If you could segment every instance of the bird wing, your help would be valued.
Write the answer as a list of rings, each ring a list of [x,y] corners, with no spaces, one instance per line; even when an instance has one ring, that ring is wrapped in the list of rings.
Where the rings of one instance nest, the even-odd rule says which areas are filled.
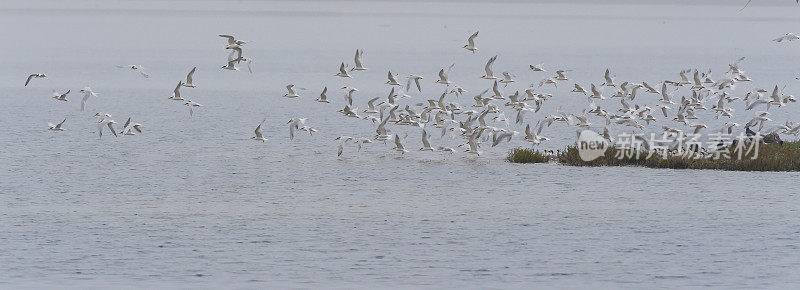
[[[354,64],[355,62],[356,67],[361,67],[363,66],[361,62],[361,54],[360,50],[357,49],[355,55],[354,60]]]
[[[455,64],[454,63],[452,64],[447,68],[446,73],[447,74],[449,74],[453,68]]]
[[[386,134],[385,125],[389,118],[387,117],[388,118],[384,118],[378,126],[376,130],[376,133],[379,135],[384,135]]]
[[[426,130],[423,130],[422,135],[422,141],[424,148],[429,148],[431,147],[429,142],[428,140],[428,136]]]
[[[81,101],[81,111],[84,111],[85,105],[86,102],[91,94],[87,93],[85,93]]]
[[[235,38],[233,36],[229,35],[218,35],[221,37],[227,38],[229,46],[230,44],[234,44],[235,40]]]
[[[99,124],[98,122],[98,128],[99,138],[102,138],[103,124],[101,121]]]
[[[538,122],[536,128],[537,126],[537,130],[536,134],[538,135],[541,134],[542,129],[544,125],[544,123],[540,122]]]
[[[693,80],[696,86],[697,85],[701,85],[701,81],[699,77],[699,72],[696,70],[695,69],[693,76]]]
[[[489,59],[489,60],[485,66],[486,77],[487,76],[492,76],[493,74],[492,68],[491,67],[493,63],[497,57],[497,55],[493,57]]]
[[[179,97],[180,99],[180,90],[182,83],[183,82],[179,81],[177,86],[175,88],[173,92],[174,92],[174,98],[178,99]]]
[[[396,148],[403,150],[404,148],[399,137],[399,135],[395,135],[395,139],[394,141],[396,145]]]
[[[233,58],[233,55],[235,54],[235,50],[231,50],[231,51],[228,56],[227,58],[228,64],[229,65],[231,65],[231,63],[237,61],[235,60],[237,59]]]
[[[327,96],[326,95],[328,89],[326,88],[328,87],[324,87],[324,88],[320,95],[320,99],[323,100],[327,100]]]
[[[771,98],[777,102],[780,102],[779,90],[777,85],[776,85],[771,95]]]
[[[25,86],[27,86],[27,85],[30,81],[35,75],[36,74],[32,74],[28,76],[26,82],[25,81]]]
[[[143,77],[148,78],[149,78],[149,74],[146,73],[143,69],[143,67],[139,66],[138,71]]]
[[[471,35],[468,39],[468,42],[470,46],[474,46],[474,40],[477,36],[479,32],[480,31],[477,31]]]
[[[117,137],[117,133],[116,133],[114,128],[113,127],[113,123],[111,122],[107,122],[106,124],[111,131],[115,136],[116,137]]]
[[[262,128],[262,124],[259,124],[255,130],[255,134],[256,138],[260,139],[263,138],[262,131],[261,126]]]
[[[374,109],[374,101],[378,100],[381,97],[377,97],[370,99],[367,104],[370,109]]]
[[[192,84],[193,82],[193,74],[195,73],[196,67],[192,67],[194,68],[187,74],[186,81],[187,79],[186,83]]]
[[[471,152],[476,152],[477,154],[477,145],[475,142],[475,135],[472,135],[468,142],[469,146]]]

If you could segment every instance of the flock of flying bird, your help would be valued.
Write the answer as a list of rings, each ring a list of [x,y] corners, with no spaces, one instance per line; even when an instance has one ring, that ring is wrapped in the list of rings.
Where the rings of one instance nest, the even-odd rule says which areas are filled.
[[[584,128],[592,126],[591,119],[601,119],[604,124],[602,136],[611,143],[615,141],[611,131],[617,125],[639,132],[663,117],[660,130],[663,137],[672,137],[666,147],[672,149],[685,143],[687,137],[683,132],[699,133],[708,126],[697,121],[699,112],[708,112],[716,119],[733,117],[734,109],[729,103],[739,100],[744,103],[745,111],[756,112],[744,123],[727,122],[715,132],[731,134],[734,128],[742,126],[750,135],[755,127],[761,135],[784,134],[799,136],[800,125],[789,122],[767,126],[771,122],[769,110],[796,101],[794,96],[785,94],[776,86],[770,91],[757,88],[747,92],[742,97],[732,95],[737,85],[752,81],[740,67],[743,57],[730,64],[727,72],[717,80],[713,80],[711,70],[684,69],[679,72],[676,80],[665,80],[654,86],[647,83],[619,82],[607,68],[604,73],[602,83],[585,85],[573,83],[570,94],[586,99],[586,107],[579,113],[565,113],[559,106],[555,113],[537,119],[535,123],[526,123],[525,114],[536,114],[555,95],[538,91],[551,85],[555,88],[569,81],[566,69],[554,70],[555,75],[544,78],[521,91],[503,92],[509,85],[517,82],[509,71],[504,71],[496,77],[494,70],[497,54],[487,60],[481,79],[491,81],[491,86],[472,97],[474,105],[463,106],[453,101],[451,96],[459,97],[468,92],[449,77],[454,64],[440,70],[434,83],[444,88],[438,97],[414,104],[400,104],[414,89],[421,94],[423,75],[408,74],[403,85],[397,75],[388,71],[386,85],[390,86],[386,98],[373,97],[366,104],[366,109],[359,111],[354,104],[354,94],[360,90],[353,87],[343,86],[345,105],[338,111],[343,117],[365,120],[376,124],[375,133],[360,137],[340,136],[334,139],[338,142],[337,155],[341,156],[349,141],[360,150],[366,143],[394,141],[394,150],[403,154],[409,151],[406,146],[407,135],[391,134],[390,126],[406,126],[419,128],[422,146],[418,151],[439,151],[452,153],[457,150],[451,147],[431,145],[428,130],[439,131],[441,137],[459,138],[464,141],[455,148],[465,148],[464,152],[480,155],[479,147],[488,142],[493,147],[504,142],[510,142],[519,135],[534,146],[549,140],[541,131],[557,123],[561,123],[568,127]],[[228,40],[225,49],[230,50],[226,63],[221,69],[238,71],[237,63],[246,62],[251,73],[252,59],[244,57],[242,48],[247,43],[230,35],[218,35]],[[179,101],[189,108],[190,116],[202,104],[183,98],[180,92],[181,88],[196,88],[193,82],[194,66],[184,80],[179,81],[168,99]],[[368,70],[363,63],[363,50],[356,49],[352,69],[343,61],[333,76],[348,79]],[[297,129],[312,134],[318,130],[306,125],[308,118],[292,118],[287,123],[291,140]],[[106,126],[116,136],[111,115],[106,113],[96,113],[99,137]],[[119,134],[130,135],[142,132],[142,125],[128,119]],[[462,48],[474,54],[477,50],[476,42],[478,31],[469,36]],[[268,140],[262,132],[266,118],[257,126],[251,139],[264,142]],[[81,112],[89,99],[98,95],[88,87],[82,89]],[[296,99],[301,97],[293,84],[288,84],[283,98]],[[150,77],[140,65],[116,66],[134,71],[146,78]],[[321,103],[332,103],[327,94],[329,89],[325,87],[314,101]],[[617,98],[619,106],[605,109],[596,103]],[[549,73],[542,63],[526,67],[531,71],[543,74]],[[773,41],[792,41],[800,39],[796,34],[788,33]],[[54,92],[53,99],[65,102],[70,91],[64,93]],[[49,130],[64,131],[65,120],[55,125],[49,123]],[[526,126],[522,134],[509,128],[512,122]],[[35,78],[45,78],[46,74],[31,74],[26,80],[25,87]],[[506,116],[506,109],[516,116],[512,120]],[[684,88],[680,100],[673,96]],[[655,101],[655,105],[651,108],[646,101]]]

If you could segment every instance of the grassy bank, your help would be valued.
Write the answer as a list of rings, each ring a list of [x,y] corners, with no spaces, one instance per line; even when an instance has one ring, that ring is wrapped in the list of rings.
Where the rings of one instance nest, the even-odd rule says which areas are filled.
[[[513,148],[508,154],[506,158],[509,162],[516,163],[546,163],[550,161],[551,157],[548,155],[541,153],[540,151],[528,148]]]
[[[733,171],[800,171],[800,142],[790,142],[781,145],[760,143],[757,158],[751,159],[752,153],[743,156],[741,160],[738,159],[733,147],[728,147],[730,158],[712,159],[711,154],[688,156],[662,156],[655,154],[648,157],[647,151],[639,154],[621,155],[618,149],[612,147],[607,149],[604,156],[588,162],[581,159],[578,150],[575,146],[569,146],[557,155],[556,161],[564,165],[577,166],[636,166],[652,168],[687,169],[711,169]],[[549,157],[531,149],[523,149],[518,148],[510,150],[507,161],[518,163],[549,162]]]

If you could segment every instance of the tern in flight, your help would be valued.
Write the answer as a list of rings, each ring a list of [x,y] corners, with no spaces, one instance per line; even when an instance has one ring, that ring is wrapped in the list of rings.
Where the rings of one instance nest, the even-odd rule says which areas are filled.
[[[400,139],[399,135],[395,135],[394,144],[395,142],[395,147],[392,148],[393,150],[401,152],[401,154],[408,152],[404,147]]]
[[[468,44],[464,45],[462,48],[466,49],[472,52],[473,54],[474,52],[479,49],[475,46],[474,40],[478,35],[479,31],[477,31],[471,35],[468,39]]]
[[[99,123],[98,124],[98,129],[99,137],[102,138],[103,132],[103,127],[108,127],[111,132],[111,134],[112,132],[116,138],[117,134],[112,125],[116,123],[114,120],[106,119],[101,119]]]
[[[576,84],[578,83],[574,84],[574,89],[570,92],[582,93],[585,95],[587,94],[587,91],[578,84]]]
[[[503,72],[502,75],[503,75],[503,79],[500,82],[506,85],[509,83],[515,82],[509,72]]]
[[[293,88],[294,86],[293,84],[289,84],[285,87],[288,91],[288,93],[283,95],[283,97],[288,98],[297,98],[301,96],[297,94]],[[301,89],[303,88],[299,88],[297,89]]]
[[[266,119],[265,119],[256,127],[255,132],[255,136],[253,137],[251,137],[251,139],[259,141],[259,140],[263,142],[269,140],[263,136],[262,130],[262,126]]]
[[[90,97],[97,97],[97,94],[91,90],[91,88],[87,86],[83,89],[80,90],[80,92],[84,94],[81,101],[81,111],[84,111],[86,102],[89,98]]]
[[[253,74],[252,65],[253,60],[250,58],[246,58],[241,54],[243,53],[241,47],[236,47],[238,48],[233,48],[232,55],[234,51],[235,52],[237,53],[237,57],[234,60],[238,63],[244,60],[247,64],[248,69],[249,73]]]
[[[359,91],[357,90],[359,89],[350,87],[344,86],[346,87],[342,87],[341,89],[347,92],[345,96],[345,100],[346,100],[349,106],[352,106],[353,100],[353,93]]]
[[[397,77],[390,72],[392,71],[389,71],[388,74],[388,81],[384,84],[387,84],[393,86],[401,86],[401,84],[397,82],[396,78]]]
[[[173,95],[167,99],[173,100],[177,100],[180,101],[185,100],[181,97],[180,90],[180,89],[183,83],[180,81],[179,80],[178,84],[173,91]]]
[[[610,74],[610,73],[609,69],[606,69],[604,76],[605,82],[600,86],[609,86],[613,87],[617,85],[613,83],[613,78]]]
[[[231,49],[238,48],[246,44],[246,42],[242,40],[236,40],[234,36],[221,34],[219,36],[227,39],[228,43],[225,47],[225,49]]]
[[[190,116],[193,116],[193,111],[194,107],[199,107],[204,106],[200,104],[191,100],[186,100],[188,101],[183,104],[185,105],[189,108]]]
[[[377,97],[370,99],[367,103],[368,108],[363,111],[365,113],[378,113],[378,112],[375,107],[374,102],[380,98],[381,97]]]
[[[487,73],[483,76],[481,76],[481,78],[486,79],[494,79],[498,78],[494,76],[493,73],[492,66],[497,57],[497,54],[489,59],[485,66],[485,73]]]
[[[70,92],[70,90],[62,94],[59,93],[54,90],[53,91],[53,96],[52,98],[59,101],[68,101],[66,97]]]
[[[432,147],[431,146],[428,139],[428,135],[426,131],[426,130],[423,129],[422,132],[422,139],[423,147],[418,150],[421,151],[433,151],[436,150]]]
[[[289,130],[290,140],[293,140],[294,134],[294,130],[299,129],[299,125],[301,124],[305,124],[307,118],[295,118],[297,117],[290,119],[287,123],[288,127],[289,125]]]
[[[477,149],[478,146],[475,140],[476,136],[475,134],[474,134],[470,136],[470,138],[468,142],[469,147],[465,152],[473,154],[475,154],[478,156],[480,156],[481,152]]]
[[[780,37],[773,40],[773,41],[777,42],[788,41],[792,41],[799,40],[800,38],[800,36],[797,35],[793,33],[786,33],[786,34]]]
[[[327,99],[327,95],[326,94],[328,89],[326,88],[328,87],[324,87],[324,88],[319,97],[314,101],[319,102],[325,103],[329,103],[331,102]]]
[[[543,65],[545,64],[543,63],[536,65],[529,65],[529,69],[532,71],[539,72],[546,72]]]
[[[355,66],[349,71],[355,71],[353,70],[360,71],[366,70],[369,68],[365,68],[362,63],[363,51],[364,50],[358,50],[357,48],[354,58],[354,62]]]
[[[236,71],[240,70],[239,69],[239,68],[234,65],[238,62],[238,59],[232,57],[234,56],[235,51],[232,50],[227,59],[227,64],[221,67],[221,69]]]
[[[127,68],[137,72],[143,77],[145,78],[149,78],[149,75],[144,71],[142,66],[140,65],[116,65],[116,67],[121,68]]]
[[[451,70],[454,66],[454,64],[452,64],[446,71],[443,69],[442,68],[438,74],[440,79],[435,82],[437,83],[448,85],[453,83],[452,82],[448,80],[448,75]]]
[[[46,76],[46,75],[42,73],[40,74],[32,74],[28,76],[26,82],[25,81],[25,86],[27,86],[32,79],[35,78],[45,78]]]
[[[125,135],[134,135],[136,134],[132,131],[134,130],[140,133],[143,131],[141,129],[142,125],[138,123],[131,123],[131,118],[129,117],[123,126],[123,130],[119,133]]]
[[[63,125],[66,120],[66,117],[63,121],[55,125],[51,124],[53,123],[48,123],[49,129],[47,130],[58,131],[62,131],[64,130]]]
[[[342,62],[339,68],[339,73],[335,74],[335,76],[343,77],[347,78],[351,78],[353,77],[349,75],[346,69],[346,66],[344,62]]]
[[[186,87],[189,87],[194,88],[195,86],[193,83],[193,74],[195,73],[196,67],[193,67],[187,75],[186,78],[186,83],[185,81],[182,85]]]
[[[424,78],[423,77],[418,75],[410,75],[407,80],[406,88],[406,92],[409,92],[410,90],[412,81],[415,83],[417,88],[420,93],[421,91],[421,89],[420,80]]]

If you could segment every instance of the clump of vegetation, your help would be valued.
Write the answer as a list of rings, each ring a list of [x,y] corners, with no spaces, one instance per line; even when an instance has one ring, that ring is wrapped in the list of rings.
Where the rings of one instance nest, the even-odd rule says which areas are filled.
[[[787,146],[787,147],[796,149],[800,149],[800,140],[792,142],[785,142],[783,146]]]
[[[569,146],[564,150],[563,150],[558,154],[557,159],[558,162],[566,165],[577,166],[645,166],[646,160],[648,155],[647,152],[639,152],[639,154],[629,154],[632,156],[626,156],[622,158],[617,158],[618,154],[625,154],[618,149],[613,147],[606,148],[605,155],[591,161],[583,161],[579,155],[578,147],[574,146]]]
[[[658,154],[653,154],[648,157],[648,153],[643,151],[626,154],[620,149],[612,147],[608,148],[603,156],[591,161],[584,161],[580,158],[578,148],[570,145],[557,156],[557,161],[562,164],[574,166],[639,166],[651,168],[690,169],[711,169],[733,171],[800,171],[800,140],[782,145],[775,143],[760,143],[757,158],[752,159],[752,152],[739,159],[733,145],[726,148],[730,157],[712,158],[713,154],[709,153],[685,155],[674,155],[662,156]]]
[[[542,153],[538,150],[527,148],[515,148],[510,150],[506,158],[509,162],[516,163],[546,163],[550,161],[550,155]]]

